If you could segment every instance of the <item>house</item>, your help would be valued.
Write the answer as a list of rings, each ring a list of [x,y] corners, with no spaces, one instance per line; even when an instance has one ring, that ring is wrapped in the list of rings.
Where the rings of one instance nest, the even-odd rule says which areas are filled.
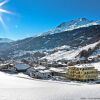
[[[51,67],[50,70],[52,72],[52,76],[61,76],[65,77],[66,75],[66,71],[67,69],[65,67],[63,68],[64,67],[58,68]]]
[[[16,71],[21,72],[26,72],[28,68],[29,68],[31,67],[27,64],[17,64],[15,65]]]
[[[93,80],[97,80],[98,78],[98,70],[93,67],[94,66],[88,65],[75,65],[77,66],[72,66],[68,67],[67,78],[74,80],[85,81]]]
[[[3,70],[8,68],[7,64],[0,64],[0,70]]]
[[[35,78],[47,79],[51,77],[51,71],[50,70],[42,69],[34,69],[34,67],[32,67],[28,69],[26,73],[27,74],[32,77]]]
[[[40,70],[39,72],[38,70],[37,77],[44,79],[47,79],[51,77],[51,71],[49,70]]]
[[[36,72],[34,68],[35,67],[31,67],[27,69],[26,74],[32,77],[34,77],[34,73]]]
[[[0,64],[0,70],[5,71],[16,71],[16,69],[13,64]]]
[[[16,71],[16,66],[15,68],[14,64],[8,64],[7,66],[7,70],[10,71]]]

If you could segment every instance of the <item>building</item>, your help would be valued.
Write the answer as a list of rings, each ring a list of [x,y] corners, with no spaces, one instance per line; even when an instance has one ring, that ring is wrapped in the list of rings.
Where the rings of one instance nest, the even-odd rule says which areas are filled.
[[[21,72],[26,72],[28,68],[29,68],[31,67],[27,64],[17,64],[15,65],[16,71]]]
[[[7,67],[8,69],[7,64],[0,64],[0,70],[7,69]]]
[[[3,71],[16,71],[16,69],[13,64],[0,64],[0,70]]]
[[[93,67],[94,66],[88,65],[78,65],[76,66],[72,66],[68,67],[67,77],[70,79],[75,80],[83,81],[96,80],[98,79],[98,70]]]
[[[40,72],[39,70],[37,74],[38,76],[37,77],[44,79],[52,78],[51,77],[51,71],[49,70],[40,70]]]
[[[58,68],[51,67],[50,70],[52,72],[52,76],[60,76],[65,77],[66,75],[66,70],[68,70],[64,67]]]
[[[51,71],[50,70],[42,69],[38,68],[40,69],[34,69],[36,68],[32,67],[28,69],[26,73],[27,74],[33,78],[34,78],[47,79],[51,77]]]
[[[14,71],[15,73],[16,69],[17,68],[13,65],[15,64],[8,64],[7,66],[7,70],[10,71]]]

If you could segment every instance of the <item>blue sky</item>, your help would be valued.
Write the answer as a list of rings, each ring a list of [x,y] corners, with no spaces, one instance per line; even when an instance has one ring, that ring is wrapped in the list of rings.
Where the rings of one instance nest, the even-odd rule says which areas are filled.
[[[0,37],[13,39],[14,40],[21,39],[39,34],[40,33],[47,31],[54,28],[58,25],[63,22],[68,21],[79,18],[83,18],[83,17],[94,20],[100,19],[100,0],[9,0],[9,2],[2,6],[2,9],[5,9],[14,13],[10,15],[10,14],[1,13],[0,16],[2,15],[2,17],[5,23],[6,27],[3,27],[1,23],[0,24]],[[5,0],[0,0],[0,2],[4,1]]]

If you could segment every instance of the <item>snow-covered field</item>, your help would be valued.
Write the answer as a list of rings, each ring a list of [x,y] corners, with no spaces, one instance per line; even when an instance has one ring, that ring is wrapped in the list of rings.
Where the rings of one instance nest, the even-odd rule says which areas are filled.
[[[81,100],[85,98],[85,100],[91,100],[89,99],[95,100],[97,97],[99,100],[100,96],[100,85],[98,84],[91,84],[83,83],[67,82],[63,82],[49,81],[32,79],[27,76],[28,75],[20,74],[9,74],[1,72],[0,73],[0,100]]]

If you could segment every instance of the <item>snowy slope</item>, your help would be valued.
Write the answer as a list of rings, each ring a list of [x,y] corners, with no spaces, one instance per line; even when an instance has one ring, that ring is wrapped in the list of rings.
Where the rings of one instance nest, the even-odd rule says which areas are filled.
[[[72,47],[86,46],[84,45],[94,43],[99,40],[100,40],[100,25],[97,25],[100,21],[90,21],[86,19],[82,18],[84,19],[79,19],[72,21],[64,23],[58,26],[55,30],[57,29],[61,29],[62,30],[60,31],[58,31],[62,33],[56,34],[49,33],[51,34],[49,35],[44,35],[36,37],[31,37],[24,39],[16,41],[9,43],[0,43],[0,57],[1,57],[7,60],[10,59],[21,59],[34,57],[35,58],[40,58],[45,56],[47,54],[39,51],[43,51],[48,52],[48,50],[57,48],[58,46],[59,52],[53,51],[58,54],[52,56],[53,59],[56,59],[57,55],[63,54],[62,55],[62,56],[57,56],[60,58],[65,59],[67,53],[72,57],[74,54],[77,55],[78,52],[74,53],[74,51],[76,51],[78,50],[76,49],[68,51],[70,52],[66,52],[68,48]],[[65,48],[67,49],[60,50],[60,46],[62,48],[64,48],[64,45],[70,46]],[[72,27],[72,26],[75,22],[76,23],[73,28]],[[70,30],[72,31],[67,31],[68,28]],[[77,30],[71,30],[71,29],[75,29]],[[65,57],[63,57],[64,53],[65,55]],[[84,28],[80,28],[81,27],[83,27],[84,25]],[[55,33],[54,31],[51,32]],[[61,32],[61,31],[64,31],[65,32]],[[90,26],[93,25],[95,26]],[[86,27],[89,26],[91,27]],[[50,56],[51,58],[51,53]]]
[[[77,57],[82,50],[88,50],[90,48],[93,49],[95,46],[100,43],[100,41],[97,42],[83,47],[84,47],[74,48],[67,51],[66,50],[63,50],[65,48],[65,49],[68,48],[68,46],[62,46],[62,47],[59,47],[61,50],[58,49],[58,48],[55,48],[58,49],[57,52],[54,52],[53,54],[50,55],[48,55],[40,59],[46,59],[50,61],[58,61],[58,60],[62,60],[63,58],[64,60],[72,60],[75,59],[75,57]],[[63,48],[62,47],[63,47]],[[62,49],[61,48],[62,48]]]
[[[65,22],[61,24],[54,29],[51,30],[47,32],[45,32],[37,36],[52,34],[57,33],[58,33],[66,31],[70,31],[76,29],[84,27],[88,27],[94,25],[100,25],[100,20],[94,20],[96,21],[85,19],[87,18],[78,18],[80,19],[69,21],[70,22]]]
[[[83,83],[66,82],[60,82],[48,81],[38,80],[32,79],[27,76],[23,74],[14,75],[10,75],[2,72],[0,72],[0,100],[81,100],[83,98],[87,98],[85,99],[92,98],[100,98],[100,93],[99,95],[100,89],[100,85]]]

